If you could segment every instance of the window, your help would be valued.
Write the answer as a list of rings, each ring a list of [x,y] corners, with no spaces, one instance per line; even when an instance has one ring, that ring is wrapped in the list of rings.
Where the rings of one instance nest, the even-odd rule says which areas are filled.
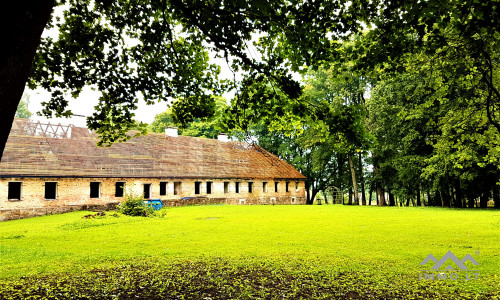
[[[248,193],[252,193],[253,191],[253,182],[249,182],[248,185]]]
[[[275,192],[278,192],[278,186],[279,182],[275,182]]]
[[[48,200],[55,200],[57,195],[57,182],[45,182],[45,199]]]
[[[115,197],[123,197],[124,195],[125,182],[116,182],[115,185]]]
[[[200,190],[201,182],[195,182],[195,194],[200,194]]]
[[[229,193],[229,182],[224,182],[224,192],[225,194]]]
[[[99,198],[100,196],[100,182],[90,182],[90,198]]]
[[[160,182],[160,196],[164,196],[167,195],[167,183],[169,182]]]
[[[181,188],[182,188],[181,183],[182,182],[174,182],[174,195],[180,195],[182,191]]]
[[[299,182],[297,182],[299,181],[295,182],[295,188],[298,192],[299,186]]]
[[[262,192],[265,193],[267,192],[267,182],[263,182],[263,185]]]
[[[21,200],[21,187],[22,183],[20,182],[9,182],[8,185],[8,200]]]
[[[151,184],[144,184],[144,194],[143,194],[145,199],[150,199],[151,197]]]
[[[286,192],[289,192],[289,183],[291,182],[286,182],[286,187],[285,185],[286,189]]]
[[[240,182],[235,182],[235,193],[239,193]]]
[[[212,192],[212,182],[207,182],[206,185],[206,192],[207,194],[211,194]]]
[[[295,202],[296,198],[294,197],[291,198],[291,203],[294,204],[295,204]]]

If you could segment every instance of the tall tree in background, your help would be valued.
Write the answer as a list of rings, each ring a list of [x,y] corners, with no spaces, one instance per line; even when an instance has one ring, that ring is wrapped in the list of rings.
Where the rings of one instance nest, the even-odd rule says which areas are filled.
[[[154,121],[149,126],[149,130],[160,133],[164,132],[167,127],[178,127],[180,135],[198,137],[210,138],[214,139],[223,131],[219,130],[224,126],[220,122],[221,115],[227,106],[225,98],[219,97],[214,97],[215,102],[216,104],[215,111],[212,117],[203,119],[194,119],[190,122],[186,124],[182,124],[179,120],[179,116],[176,116],[170,108],[166,111],[156,115]],[[174,101],[174,106],[177,104]]]
[[[16,112],[15,117],[19,118],[28,119],[32,116],[32,113],[29,111],[28,106],[30,102],[30,95],[26,92],[24,92],[22,97],[20,101]]]

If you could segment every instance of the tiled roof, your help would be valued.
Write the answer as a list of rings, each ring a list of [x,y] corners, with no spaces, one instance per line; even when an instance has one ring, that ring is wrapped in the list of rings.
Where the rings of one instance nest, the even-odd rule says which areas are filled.
[[[222,142],[217,140],[182,136],[171,137],[155,133],[133,138],[127,142],[114,144],[110,147],[101,148],[96,146],[97,136],[85,128],[71,126],[45,125],[24,120],[15,119],[0,165],[0,177],[135,177],[202,178],[281,179],[306,179],[295,168],[263,149],[239,142]]]

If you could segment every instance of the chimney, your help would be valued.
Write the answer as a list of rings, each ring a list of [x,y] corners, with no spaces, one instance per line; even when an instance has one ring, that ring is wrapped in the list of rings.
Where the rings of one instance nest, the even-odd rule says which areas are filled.
[[[167,136],[174,137],[178,137],[178,131],[176,127],[167,127],[165,130],[165,135]]]
[[[227,134],[224,133],[220,133],[218,136],[218,140],[222,142],[227,142],[229,141],[228,138]]]

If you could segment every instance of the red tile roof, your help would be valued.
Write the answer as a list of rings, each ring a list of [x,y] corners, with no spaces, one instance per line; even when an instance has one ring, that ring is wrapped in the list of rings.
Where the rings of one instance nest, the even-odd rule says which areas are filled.
[[[45,125],[24,120],[15,119],[0,165],[0,177],[140,177],[165,178],[262,179],[302,180],[306,178],[289,164],[283,161],[261,148],[239,142],[223,142],[216,140],[181,136],[177,137],[169,137],[162,134],[153,133],[133,138],[129,141],[102,148],[96,146],[97,136],[85,128],[71,126]]]

